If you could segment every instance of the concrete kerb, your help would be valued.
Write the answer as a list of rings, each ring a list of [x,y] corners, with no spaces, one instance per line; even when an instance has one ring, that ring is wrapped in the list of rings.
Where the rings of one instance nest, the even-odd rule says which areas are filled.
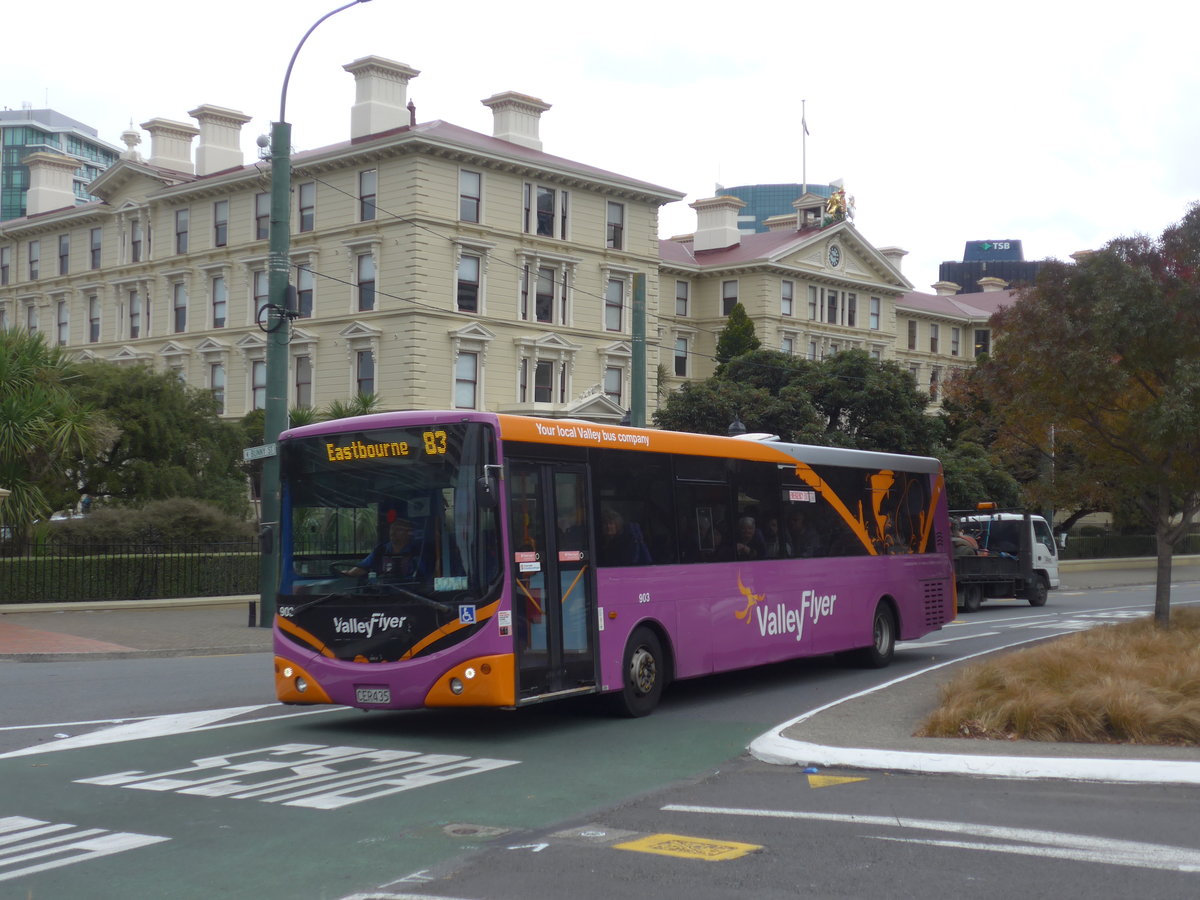
[[[754,739],[747,748],[753,757],[769,764],[843,768],[922,774],[952,774],[1030,780],[1067,780],[1108,783],[1200,784],[1200,762],[1165,758],[1131,758],[1130,753],[1148,755],[1154,751],[1127,745],[1026,745],[1025,752],[1008,756],[978,752],[985,745],[971,740],[969,752],[953,753],[899,749],[928,741],[931,745],[943,746],[950,741],[917,737],[907,733],[885,747],[845,746],[871,742],[858,736],[834,731],[835,740],[822,743],[803,739],[806,722],[817,732],[823,731],[815,721],[821,714],[922,677],[932,679],[938,671],[993,653],[1008,652],[1026,643],[1039,643],[1047,638],[1034,639],[949,660],[915,671],[803,713]],[[1054,756],[1035,756],[1037,751],[1058,753]],[[912,716],[913,729],[921,716]]]
[[[111,601],[50,602],[38,603],[0,604],[0,614],[70,611],[131,610],[166,609],[188,607],[234,607],[246,604],[257,604],[260,599],[259,594],[210,597],[155,599]]]

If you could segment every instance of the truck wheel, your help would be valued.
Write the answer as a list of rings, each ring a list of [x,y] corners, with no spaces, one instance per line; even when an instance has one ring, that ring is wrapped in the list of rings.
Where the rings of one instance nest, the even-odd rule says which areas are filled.
[[[870,668],[883,668],[890,664],[894,654],[896,635],[896,620],[891,608],[886,602],[881,601],[876,607],[873,620],[872,637],[873,641],[871,645],[858,651],[858,660],[864,666]]]
[[[1032,590],[1029,599],[1029,604],[1033,607],[1040,607],[1046,604],[1048,597],[1049,585],[1047,577],[1042,574],[1036,574],[1033,580]]]
[[[961,604],[964,611],[973,613],[980,609],[982,602],[982,588],[978,585],[965,585],[960,592]]]
[[[659,703],[666,678],[666,664],[659,639],[651,629],[639,626],[632,634],[626,647],[623,659],[623,688],[615,698],[618,712],[629,717],[640,717],[650,714]]]

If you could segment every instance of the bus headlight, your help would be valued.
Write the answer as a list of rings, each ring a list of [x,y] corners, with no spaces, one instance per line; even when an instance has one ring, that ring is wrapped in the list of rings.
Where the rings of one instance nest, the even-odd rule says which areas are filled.
[[[307,692],[308,686],[306,679],[301,676],[297,676],[294,680],[295,689],[300,693]]]
[[[453,694],[458,695],[463,694],[464,686],[461,680],[454,676],[450,681],[450,689]]]

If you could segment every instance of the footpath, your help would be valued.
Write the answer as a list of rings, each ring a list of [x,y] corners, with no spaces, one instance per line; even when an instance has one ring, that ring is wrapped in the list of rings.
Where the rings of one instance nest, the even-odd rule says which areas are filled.
[[[754,740],[749,751],[762,761],[824,769],[832,767],[1005,777],[1200,784],[1200,748],[935,739],[913,737],[912,732],[937,703],[939,690],[965,662],[957,662],[915,672],[865,692],[791,719]],[[87,604],[0,604],[0,663],[263,653],[271,651],[271,629],[257,626],[257,595]],[[1106,560],[1063,563],[1060,591],[1110,589],[1154,583],[1154,560]],[[1172,576],[1175,584],[1200,580],[1200,556],[1176,559]]]

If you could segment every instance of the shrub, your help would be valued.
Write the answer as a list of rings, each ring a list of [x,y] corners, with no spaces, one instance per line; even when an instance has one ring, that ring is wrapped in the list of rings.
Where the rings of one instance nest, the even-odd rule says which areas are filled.
[[[116,507],[105,507],[97,509],[86,517],[50,522],[48,534],[51,540],[83,545],[108,546],[119,544],[160,544],[226,542],[250,539],[256,534],[253,523],[225,513],[214,503],[188,498],[176,498],[167,500],[154,501],[139,509]]]

